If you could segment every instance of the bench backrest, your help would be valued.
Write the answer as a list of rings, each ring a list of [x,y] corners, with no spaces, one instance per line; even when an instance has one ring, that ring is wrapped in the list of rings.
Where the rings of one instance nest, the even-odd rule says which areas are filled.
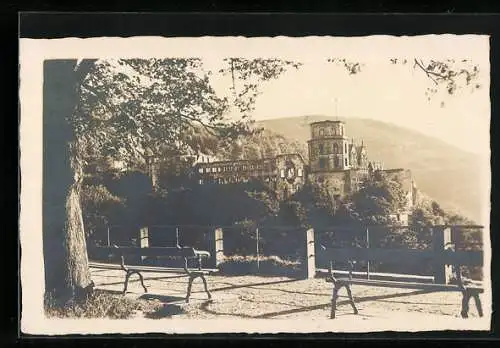
[[[414,264],[426,262],[431,262],[435,264],[448,265],[479,266],[483,266],[483,253],[480,251],[454,251],[449,249],[440,251],[432,250],[402,249],[363,248],[328,248],[320,252],[322,258],[332,261],[346,262],[347,261],[366,261],[396,264]]]
[[[199,254],[197,250],[191,247],[149,247],[145,248],[131,247],[99,247],[98,249],[104,250],[106,252],[110,254],[125,255],[143,256],[156,257],[189,257],[187,258],[197,257]]]

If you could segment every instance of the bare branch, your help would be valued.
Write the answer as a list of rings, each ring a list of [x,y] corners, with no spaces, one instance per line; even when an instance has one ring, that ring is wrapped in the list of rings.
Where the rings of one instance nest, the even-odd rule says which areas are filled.
[[[423,62],[418,62],[416,58],[415,57],[414,62],[415,62],[414,67],[417,66],[423,71],[426,73],[427,77],[429,77],[437,86],[438,84],[438,83],[434,77],[431,75],[435,75],[442,78],[446,78],[442,76],[426,69],[423,65]]]

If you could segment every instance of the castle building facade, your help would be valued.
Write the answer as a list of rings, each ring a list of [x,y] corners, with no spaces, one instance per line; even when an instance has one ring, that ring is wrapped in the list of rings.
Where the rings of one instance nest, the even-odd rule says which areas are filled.
[[[410,169],[384,169],[382,163],[370,161],[364,143],[356,145],[353,140],[348,138],[344,122],[335,120],[310,123],[310,139],[308,143],[308,159],[307,163],[300,154],[285,154],[274,157],[253,160],[221,161],[213,160],[194,163],[191,173],[191,178],[199,185],[214,184],[227,184],[244,183],[253,180],[258,180],[267,183],[277,194],[280,199],[286,199],[296,192],[307,183],[315,183],[327,186],[335,200],[339,199],[358,190],[362,181],[377,172],[384,172],[388,178],[397,180],[401,182],[408,198],[408,210],[413,206],[415,199],[415,188]],[[396,219],[404,222],[407,217],[403,211]]]

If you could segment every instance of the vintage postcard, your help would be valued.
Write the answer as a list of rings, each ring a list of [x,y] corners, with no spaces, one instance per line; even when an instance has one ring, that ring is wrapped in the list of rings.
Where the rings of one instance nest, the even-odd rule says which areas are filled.
[[[432,35],[409,37],[376,36],[358,37],[249,38],[239,37],[169,38],[156,37],[20,40],[21,239],[22,333],[50,335],[120,333],[291,333],[460,330],[490,330],[492,304],[490,274],[490,82],[489,37],[480,35]]]

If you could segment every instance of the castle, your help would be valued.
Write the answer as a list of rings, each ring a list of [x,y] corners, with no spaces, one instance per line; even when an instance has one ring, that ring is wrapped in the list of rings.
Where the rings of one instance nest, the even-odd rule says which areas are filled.
[[[333,190],[332,195],[336,200],[359,189],[359,185],[364,179],[378,171],[383,172],[391,179],[398,179],[407,193],[408,203],[406,211],[400,213],[395,218],[405,224],[408,212],[414,204],[416,190],[410,170],[404,169],[384,169],[381,163],[369,161],[366,148],[363,143],[356,145],[346,135],[344,122],[332,120],[310,123],[310,139],[308,143],[308,154],[309,158],[307,164],[300,154],[284,154],[271,158],[252,160],[224,161],[204,161],[196,163],[193,168],[191,177],[200,185],[211,184],[218,184],[241,183],[256,179],[264,181],[276,192],[279,199],[286,199],[299,190],[307,182],[325,185]]]
[[[344,122],[335,119],[310,123],[310,138],[308,142],[308,162],[299,153],[282,154],[275,157],[250,160],[221,161],[213,157],[206,156],[190,157],[187,173],[177,167],[175,171],[177,177],[187,177],[191,183],[196,185],[245,183],[254,180],[259,180],[275,191],[278,199],[286,200],[301,189],[307,183],[315,183],[327,187],[333,199],[337,201],[349,194],[357,191],[364,180],[378,172],[384,173],[387,178],[400,181],[407,196],[407,205],[404,211],[396,212],[392,218],[404,224],[408,222],[408,216],[410,211],[415,204],[417,190],[410,169],[384,169],[380,162],[370,161],[363,141],[357,145],[347,137]],[[158,183],[157,174],[158,167],[152,161],[148,166],[149,175],[152,179],[153,187],[157,187]],[[181,159],[177,158],[175,162],[180,163]]]

